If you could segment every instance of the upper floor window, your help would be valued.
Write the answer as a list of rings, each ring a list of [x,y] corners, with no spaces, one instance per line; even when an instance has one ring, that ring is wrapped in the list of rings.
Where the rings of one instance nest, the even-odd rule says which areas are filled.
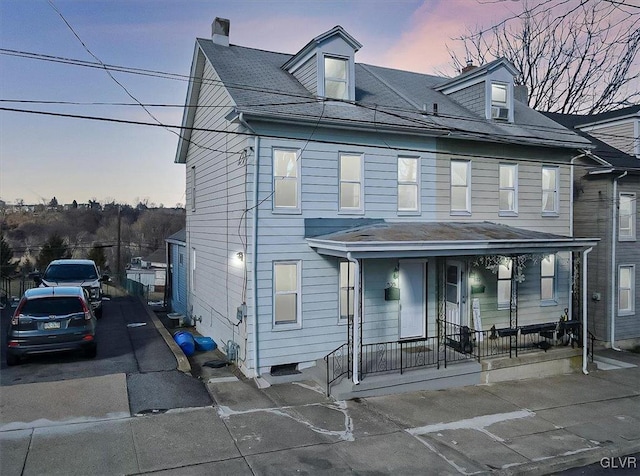
[[[620,241],[633,241],[636,237],[635,225],[636,205],[636,193],[620,193],[619,198],[619,212],[618,233]]]
[[[339,275],[340,289],[339,301],[340,305],[340,321],[346,321],[353,318],[354,314],[354,307],[355,303],[354,299],[355,291],[355,266],[353,262],[347,261],[340,261],[340,271]]]
[[[517,165],[505,164],[501,164],[499,167],[499,209],[500,215],[516,215],[518,211],[517,204],[517,194],[518,172]]]
[[[279,211],[300,212],[300,162],[298,159],[298,151],[294,150],[274,149],[273,154],[273,182],[274,192],[273,207],[274,211]]]
[[[468,161],[452,160],[450,174],[450,205],[452,214],[471,214],[470,199],[471,163]]]
[[[558,215],[558,167],[542,167],[542,215]]]
[[[512,269],[512,258],[507,258],[500,264],[498,269],[497,296],[498,309],[506,309],[510,308],[511,296],[512,289],[511,285]]]
[[[340,207],[340,211],[353,212],[363,212],[363,155],[340,154],[339,160],[340,184],[339,196]]]
[[[540,271],[541,275],[541,301],[546,302],[556,302],[556,257],[553,253],[542,258]]]
[[[273,321],[275,326],[299,326],[300,322],[300,296],[301,292],[300,267],[301,265],[300,261],[280,261],[274,262],[273,273],[273,287],[274,291],[273,302]]]
[[[398,177],[397,200],[398,212],[419,212],[419,160],[416,158],[398,157]]]
[[[349,99],[348,76],[348,60],[341,58],[326,56],[324,58],[324,96],[328,98],[344,100]]]
[[[491,82],[491,119],[509,120],[508,93],[508,85],[505,83]]]
[[[635,265],[621,265],[618,269],[618,315],[633,314],[635,311]]]

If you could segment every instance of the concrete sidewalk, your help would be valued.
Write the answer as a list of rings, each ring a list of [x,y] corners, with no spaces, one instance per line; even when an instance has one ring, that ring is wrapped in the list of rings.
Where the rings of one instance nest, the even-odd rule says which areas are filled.
[[[589,375],[575,374],[558,377],[363,399],[359,401],[337,402],[327,398],[314,382],[282,384],[259,390],[253,382],[237,378],[230,368],[212,369],[206,379],[208,389],[217,405],[135,417],[122,414],[115,405],[115,413],[84,422],[55,421],[44,416],[31,428],[10,426],[11,407],[19,404],[3,396],[0,441],[0,474],[7,475],[62,474],[101,475],[150,473],[183,475],[214,474],[347,474],[371,472],[381,474],[544,474],[599,461],[603,458],[640,452],[640,355],[605,351],[609,371],[594,369]],[[100,382],[84,380],[87,390]],[[111,383],[117,390],[117,375]],[[56,401],[59,395],[53,393],[50,400]]]

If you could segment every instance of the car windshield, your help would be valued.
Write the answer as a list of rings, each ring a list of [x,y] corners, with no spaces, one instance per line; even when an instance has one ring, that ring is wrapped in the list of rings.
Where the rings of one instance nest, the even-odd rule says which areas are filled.
[[[89,280],[98,278],[96,268],[91,264],[55,264],[49,266],[44,274],[43,279],[47,280],[60,281]]]
[[[57,297],[51,297],[28,300],[26,301],[20,311],[20,314],[35,317],[59,315],[66,315],[80,313],[84,312],[82,302],[77,297],[69,296],[61,296]]]

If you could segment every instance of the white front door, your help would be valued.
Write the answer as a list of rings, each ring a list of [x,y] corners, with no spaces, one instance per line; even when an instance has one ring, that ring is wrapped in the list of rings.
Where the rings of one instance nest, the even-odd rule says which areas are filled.
[[[445,290],[446,312],[446,322],[461,325],[466,323],[461,322],[461,315],[464,313],[466,296],[463,280],[463,264],[458,261],[446,261],[446,285]]]
[[[399,328],[400,339],[421,337],[425,337],[426,318],[425,285],[425,262],[407,261],[401,261],[399,268],[400,310],[400,330]]]

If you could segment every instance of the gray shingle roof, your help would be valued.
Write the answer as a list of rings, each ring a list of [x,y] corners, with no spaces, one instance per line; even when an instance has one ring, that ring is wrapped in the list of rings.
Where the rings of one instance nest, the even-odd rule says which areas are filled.
[[[356,63],[355,75],[356,87],[356,104],[317,100],[295,77],[281,68],[293,55],[236,46],[221,46],[207,39],[197,39],[198,45],[221,79],[237,107],[237,111],[251,116],[316,124],[320,121],[342,127],[365,128],[376,130],[393,129],[415,134],[437,136],[441,135],[478,140],[576,148],[589,146],[588,141],[515,100],[515,124],[489,121],[474,114],[446,95],[433,89],[451,79],[434,76]],[[433,103],[438,103],[438,115],[422,114],[422,104],[431,107]]]

